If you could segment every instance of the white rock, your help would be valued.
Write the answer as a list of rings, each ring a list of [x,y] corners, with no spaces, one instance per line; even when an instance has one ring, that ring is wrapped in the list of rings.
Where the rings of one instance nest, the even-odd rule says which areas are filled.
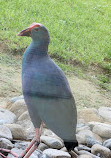
[[[110,149],[111,151],[111,137],[109,140],[108,138],[105,142],[104,140],[103,146],[104,146]]]
[[[93,127],[93,132],[104,138],[111,138],[111,125],[106,124],[102,123],[100,124],[98,124]]]
[[[44,153],[39,150],[35,150],[33,154],[32,152],[32,156],[31,154],[30,158],[50,158],[48,155],[44,154],[42,154]]]
[[[43,151],[43,153],[51,157],[52,158],[71,158],[70,154],[67,152],[55,149],[47,149]]]
[[[24,113],[26,110],[27,112],[27,107],[25,103],[24,99],[19,99],[21,100],[18,100],[14,103],[12,105],[9,109],[10,111],[14,113],[17,117],[17,118],[21,116],[20,115]]]
[[[92,157],[90,158],[101,158],[97,156],[92,154],[92,153],[89,152],[84,150],[82,150],[78,151],[78,154],[81,155],[81,157],[78,158],[82,158],[82,156],[83,155],[88,155]],[[83,158],[84,158],[84,157],[83,156]]]
[[[11,143],[11,141],[5,138],[0,138],[0,148],[8,149],[12,149],[14,145]]]
[[[41,151],[35,150],[30,157],[31,158],[50,158],[50,157],[42,153]],[[18,157],[22,152],[23,154],[23,150],[21,149],[15,148],[14,147],[11,151],[17,154],[18,154]],[[8,157],[13,158],[15,158],[12,154],[8,154]]]
[[[42,142],[48,145],[49,147],[57,149],[61,149],[64,145],[64,143],[59,140],[59,139],[47,136],[41,136],[40,138],[41,142]]]
[[[100,122],[101,120],[100,116],[98,114],[98,110],[94,108],[85,108],[87,109],[83,108],[85,109],[79,109],[78,112],[78,119],[84,119],[86,123],[87,122],[94,121]]]
[[[93,136],[93,135],[92,131],[88,130],[81,130],[83,131],[79,131],[77,135],[76,133],[77,140],[79,144],[86,144],[86,136],[94,137]]]
[[[32,120],[20,120],[22,121],[18,121],[17,124],[20,124],[24,129],[26,134],[27,140],[32,140],[35,135],[35,129],[32,122],[30,121]]]
[[[14,97],[10,99],[12,102],[13,103],[19,100],[24,99],[23,95],[15,97]]]
[[[30,117],[28,111],[25,111],[23,114],[22,113],[18,119],[19,121],[26,120],[30,120]]]
[[[22,152],[23,154],[23,150],[21,149],[15,148],[14,147],[11,151],[17,154],[19,156]],[[14,156],[13,155],[9,153],[7,157],[14,158],[16,157]]]
[[[111,107],[102,107],[98,109],[99,114],[104,120],[105,121],[111,122]]]
[[[90,127],[85,125],[85,126],[77,128],[76,132],[77,130],[77,134],[79,131],[86,130],[90,130]]]
[[[107,148],[99,144],[94,144],[91,149],[91,153],[96,155],[101,154],[99,155],[100,157],[111,158],[111,154],[110,149]]]
[[[3,125],[0,125],[0,138],[6,138],[10,140],[12,140],[12,134],[9,128]]]
[[[90,127],[91,131],[95,125],[98,125],[102,123],[98,122],[92,121],[87,123],[89,124],[87,125]]]
[[[39,150],[44,151],[44,150],[49,148],[46,144],[42,143],[40,143],[38,147]]]
[[[17,118],[15,114],[8,110],[1,108],[0,109],[0,124],[13,123],[15,122]]]
[[[92,158],[92,156],[84,154],[83,155],[79,155],[78,158]]]
[[[63,142],[64,141],[53,132],[49,129],[45,128],[43,128],[42,131],[42,135],[46,136],[50,136],[51,137],[56,138]]]
[[[16,139],[16,144],[15,142],[14,147],[20,149],[24,150],[29,146],[30,142],[24,141],[17,140],[19,141],[17,141]]]
[[[101,137],[89,130],[82,130],[80,131],[76,134],[77,140],[79,144],[89,144],[89,146],[91,146],[95,143],[97,143],[97,142],[101,144],[102,140]]]
[[[21,125],[17,124],[7,124],[5,125],[9,128],[12,133],[13,138],[15,139],[26,140],[26,134],[23,127]]]

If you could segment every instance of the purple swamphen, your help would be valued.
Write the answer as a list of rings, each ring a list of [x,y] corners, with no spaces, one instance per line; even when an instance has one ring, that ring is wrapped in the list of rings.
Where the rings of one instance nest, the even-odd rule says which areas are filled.
[[[36,136],[32,141],[28,148],[22,153],[20,157],[28,158],[37,147],[40,142],[40,138],[42,126],[42,122],[44,122],[49,129],[50,129],[56,134],[64,140],[64,143],[68,151],[72,150],[76,146],[78,145],[76,138],[77,113],[74,99],[72,94],[67,80],[63,72],[52,60],[48,54],[48,47],[50,39],[49,33],[47,29],[42,24],[33,22],[28,28],[27,28],[19,33],[18,36],[27,36],[32,38],[32,40],[30,44],[26,50],[23,57],[22,68],[22,81],[23,95],[28,108],[29,113],[36,130],[35,129]]]

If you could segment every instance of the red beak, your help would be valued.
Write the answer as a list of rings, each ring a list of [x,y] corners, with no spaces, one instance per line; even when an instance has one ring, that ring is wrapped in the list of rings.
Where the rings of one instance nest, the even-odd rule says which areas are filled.
[[[27,28],[23,30],[16,35],[20,36],[31,36],[31,30],[36,27],[40,27],[40,24],[35,22],[33,23]]]

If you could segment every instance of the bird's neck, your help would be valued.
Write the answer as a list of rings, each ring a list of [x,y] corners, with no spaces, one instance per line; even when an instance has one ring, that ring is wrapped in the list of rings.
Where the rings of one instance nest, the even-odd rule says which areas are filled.
[[[29,55],[43,56],[48,54],[48,44],[40,41],[36,41],[32,40],[29,46],[26,51],[27,52],[31,54]]]

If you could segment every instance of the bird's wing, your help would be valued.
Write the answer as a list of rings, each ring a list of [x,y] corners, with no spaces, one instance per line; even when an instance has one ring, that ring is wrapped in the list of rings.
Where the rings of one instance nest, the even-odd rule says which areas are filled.
[[[28,66],[28,72],[26,69],[25,72],[23,74],[23,89],[24,93],[31,93],[31,95],[44,96],[48,97],[49,96],[53,97],[68,98],[72,97],[72,94],[67,80],[64,74],[60,68],[49,58],[48,59],[44,59],[44,61],[40,62],[38,60],[37,64],[33,65],[32,64],[29,68]]]

